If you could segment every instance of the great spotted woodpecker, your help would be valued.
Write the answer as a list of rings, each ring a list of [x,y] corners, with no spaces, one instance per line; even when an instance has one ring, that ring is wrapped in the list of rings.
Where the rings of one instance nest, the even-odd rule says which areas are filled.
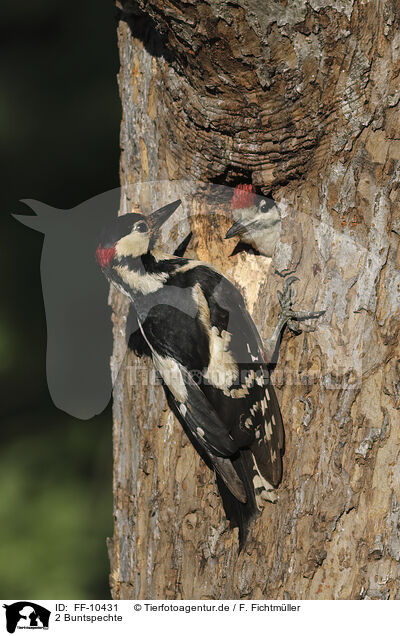
[[[259,196],[255,192],[254,186],[247,184],[239,184],[234,191],[231,203],[232,215],[234,223],[226,234],[225,238],[231,238],[238,235],[240,240],[233,251],[232,255],[242,251],[250,251],[250,249],[257,254],[262,254],[266,256],[271,257],[281,232],[281,220],[278,209],[273,201]]]
[[[134,212],[117,218],[113,224],[104,230],[96,254],[98,262],[109,281],[130,299],[134,307],[139,328],[130,338],[130,347],[138,353],[150,355],[162,380],[168,403],[195,448],[208,466],[215,471],[217,483],[227,517],[233,527],[239,527],[239,549],[243,547],[251,520],[257,516],[265,500],[275,501],[275,488],[281,480],[284,433],[280,410],[274,389],[270,381],[261,338],[245,306],[243,298],[235,286],[213,267],[200,261],[163,253],[155,247],[158,230],[179,205],[179,200],[145,216]],[[291,307],[283,301],[284,317],[278,327],[297,319]]]

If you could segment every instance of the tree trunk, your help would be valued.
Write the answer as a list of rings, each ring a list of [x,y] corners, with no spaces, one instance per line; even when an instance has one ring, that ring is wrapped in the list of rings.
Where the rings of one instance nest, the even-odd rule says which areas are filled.
[[[300,335],[284,334],[275,379],[285,426],[284,475],[276,505],[268,504],[254,525],[246,549],[238,555],[236,531],[228,527],[212,474],[199,458],[167,407],[162,388],[142,380],[152,364],[125,354],[124,331],[127,303],[117,291],[112,294],[115,325],[114,374],[115,532],[110,546],[112,595],[116,598],[251,598],[317,599],[400,598],[400,442],[399,411],[400,250],[399,179],[400,140],[399,83],[400,59],[399,14],[395,1],[312,0],[308,3],[271,0],[150,0],[122,3],[119,30],[121,69],[119,78],[123,110],[121,176],[123,213],[136,203],[145,208],[159,197],[160,205],[181,196],[194,233],[192,248],[202,260],[213,263],[239,286],[263,338],[270,336],[278,314],[276,292],[290,272],[298,276],[296,309],[327,309],[315,332]],[[233,244],[223,240],[225,201],[216,201],[212,217],[206,187],[192,198],[186,178],[212,184],[253,183],[264,195],[273,196],[283,212],[283,236],[272,260],[250,254],[228,257]],[[164,181],[153,199],[156,185],[136,187],[138,181]],[[190,223],[186,220],[178,232],[183,237]]]

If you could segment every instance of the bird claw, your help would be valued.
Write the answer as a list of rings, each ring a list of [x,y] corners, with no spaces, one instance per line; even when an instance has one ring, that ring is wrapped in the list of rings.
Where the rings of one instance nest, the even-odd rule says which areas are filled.
[[[307,320],[313,320],[318,318],[324,314],[325,310],[314,312],[299,311],[295,312],[292,308],[295,296],[294,290],[292,286],[294,282],[300,280],[295,276],[291,276],[286,279],[283,289],[283,292],[277,291],[278,297],[282,312],[282,316],[285,320],[287,326],[294,334],[298,335],[303,332],[311,332],[316,330],[315,326],[304,325],[301,329],[299,322]]]
[[[294,320],[288,320],[287,325],[287,326],[295,335],[299,335],[302,331]]]

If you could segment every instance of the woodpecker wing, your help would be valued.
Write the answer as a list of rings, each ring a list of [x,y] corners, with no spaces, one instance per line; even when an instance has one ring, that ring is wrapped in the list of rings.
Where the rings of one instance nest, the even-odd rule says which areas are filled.
[[[245,504],[247,500],[246,490],[240,478],[234,468],[229,458],[217,456],[211,451],[209,445],[204,444],[204,436],[199,434],[197,423],[193,415],[192,411],[186,411],[182,409],[182,405],[172,394],[168,386],[164,382],[164,388],[167,398],[169,406],[182,426],[193,445],[202,458],[209,467],[214,469],[229,491],[241,504]]]
[[[153,361],[157,370],[176,401],[177,407],[188,428],[209,453],[223,457],[229,457],[237,451],[237,445],[230,434],[229,427],[221,420],[201,389],[193,378],[197,376],[200,380],[201,371],[196,368],[195,361],[201,362],[202,347],[196,329],[196,324],[192,317],[190,307],[187,312],[165,303],[156,304],[148,311],[142,326],[143,332],[151,350]],[[173,330],[166,329],[166,325],[175,325]]]
[[[223,421],[235,418],[235,410],[241,410],[247,422],[246,429],[254,433],[253,441],[247,444],[253,453],[255,461],[255,469],[260,475],[256,481],[262,488],[266,479],[265,489],[271,484],[275,486],[280,482],[282,474],[282,455],[284,444],[284,432],[281,414],[274,388],[271,383],[267,366],[264,361],[264,352],[261,338],[255,325],[246,308],[242,295],[230,281],[209,268],[198,266],[197,273],[210,310],[210,328],[216,327],[227,331],[230,336],[229,349],[238,364],[241,383],[237,392],[232,391],[231,395],[239,395],[235,405],[231,399],[219,396],[217,411]],[[239,429],[238,438],[243,433]],[[206,394],[211,391],[205,387]]]
[[[256,438],[250,446],[260,477],[275,486],[279,484],[282,476],[282,455],[284,444],[284,432],[282,418],[278,402],[274,388],[271,383],[267,366],[264,361],[264,353],[261,338],[253,321],[245,306],[242,296],[236,289],[232,290],[229,281],[218,287],[216,294],[218,303],[230,311],[230,318],[228,330],[232,329],[232,347],[236,356],[249,356],[248,363],[249,372],[247,378],[251,372],[253,362],[258,369],[256,380],[249,388],[249,393],[246,397],[249,417],[252,422]],[[240,365],[242,370],[246,367],[247,361]],[[243,343],[246,343],[246,351],[243,350]],[[243,381],[246,383],[246,373]]]
[[[192,432],[204,446],[208,452],[223,457],[229,457],[237,451],[237,444],[231,436],[225,423],[222,422],[201,389],[184,367],[179,365],[183,378],[186,391],[186,397],[185,401],[180,403],[178,407],[186,423]]]
[[[284,440],[282,418],[274,389],[270,382],[260,335],[246,307],[242,296],[233,284],[214,269],[200,262],[186,261],[181,267],[178,262],[171,272],[167,284],[162,293],[178,294],[183,315],[190,314],[189,318],[180,322],[177,314],[173,316],[164,310],[164,322],[175,326],[174,333],[170,332],[163,346],[187,369],[196,369],[201,363],[202,371],[200,392],[204,394],[208,405],[213,407],[226,429],[231,432],[237,449],[247,447],[254,449],[255,469],[259,478],[254,480],[267,490],[279,483],[282,473],[282,455]],[[226,369],[238,374],[240,385],[230,387],[228,381],[225,386],[212,378],[211,369],[225,373]]]

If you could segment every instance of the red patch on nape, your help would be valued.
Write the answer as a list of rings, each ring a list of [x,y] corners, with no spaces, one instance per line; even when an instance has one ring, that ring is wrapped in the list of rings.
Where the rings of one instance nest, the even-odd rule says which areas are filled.
[[[115,246],[108,248],[102,248],[100,244],[99,244],[96,251],[96,258],[98,263],[102,268],[109,267],[115,255],[116,250]]]
[[[231,203],[231,209],[244,208],[251,207],[254,203],[256,199],[255,187],[251,184],[240,184],[235,188]]]

